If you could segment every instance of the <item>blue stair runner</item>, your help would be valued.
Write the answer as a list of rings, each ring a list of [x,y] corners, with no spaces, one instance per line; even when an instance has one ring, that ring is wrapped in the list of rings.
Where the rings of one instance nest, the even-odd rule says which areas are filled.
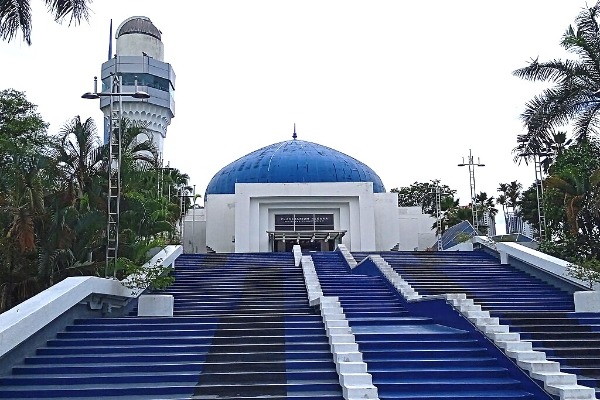
[[[378,253],[421,295],[463,292],[493,316],[499,317],[501,323],[509,325],[511,332],[519,332],[523,340],[531,341],[534,349],[546,352],[547,359],[561,362],[561,371],[576,374],[580,384],[596,388],[597,395],[600,399],[600,314],[575,313],[572,295],[520,270],[509,265],[501,265],[497,259],[483,252],[394,252]],[[355,253],[356,260],[361,260],[369,253]]]
[[[0,398],[18,399],[69,398],[184,399],[285,399],[300,400],[323,399],[339,400],[343,398],[321,318],[308,303],[301,270],[293,265],[293,257],[288,254],[262,253],[258,254],[231,254],[183,255],[176,261],[176,282],[167,292],[175,296],[174,318],[121,317],[77,320],[20,365],[14,367],[11,375],[0,378]]]
[[[525,374],[514,366],[512,370],[503,367],[496,356],[471,332],[434,323],[431,319],[412,315],[406,310],[405,303],[381,277],[351,274],[340,253],[314,253],[310,252],[325,295],[339,297],[374,383],[378,387],[380,399],[409,399],[413,400],[436,399],[550,399],[547,394],[538,389],[535,394],[524,389],[523,381],[531,382]]]

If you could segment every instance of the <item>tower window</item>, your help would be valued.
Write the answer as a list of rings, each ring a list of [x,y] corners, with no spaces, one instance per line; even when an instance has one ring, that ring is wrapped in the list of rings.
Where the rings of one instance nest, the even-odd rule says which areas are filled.
[[[136,78],[139,86],[145,86],[153,88],[167,92],[169,92],[170,84],[168,79],[158,77],[150,74],[144,73],[121,73],[122,81],[122,85],[127,86],[134,86]],[[107,77],[102,80],[102,91],[107,92],[111,90],[111,77]]]

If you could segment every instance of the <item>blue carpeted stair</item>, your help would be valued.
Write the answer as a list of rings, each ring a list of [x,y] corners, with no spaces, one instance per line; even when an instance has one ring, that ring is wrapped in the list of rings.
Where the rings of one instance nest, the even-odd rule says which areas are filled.
[[[501,265],[497,259],[483,252],[393,252],[379,253],[421,295],[459,292],[464,293],[492,315],[500,318],[501,323],[509,325],[511,332],[519,332],[523,340],[531,341],[535,350],[545,351],[548,359],[560,362],[562,371],[577,374],[579,384],[599,388],[600,378],[600,314],[574,313],[573,295],[551,285],[510,265]],[[356,253],[357,261],[365,257],[367,253]]]
[[[472,332],[436,323],[431,319],[412,315],[407,310],[406,304],[382,277],[351,274],[341,255],[337,253],[311,253],[325,296],[338,296],[345,312],[374,383],[378,387],[380,399],[546,399],[551,398],[537,388],[532,392],[524,387],[535,386],[518,368],[506,368],[507,362],[499,363],[499,355],[490,350],[483,341]]]
[[[294,267],[292,255],[286,254],[262,253],[258,254],[230,254],[184,255],[177,260],[175,284],[166,292],[175,295],[175,309],[173,318],[143,318],[135,316],[78,320],[23,363],[14,367],[12,375],[0,378],[0,398],[95,398],[160,399],[252,399],[257,398],[307,400],[312,399],[343,399],[321,319],[308,304],[301,269]]]

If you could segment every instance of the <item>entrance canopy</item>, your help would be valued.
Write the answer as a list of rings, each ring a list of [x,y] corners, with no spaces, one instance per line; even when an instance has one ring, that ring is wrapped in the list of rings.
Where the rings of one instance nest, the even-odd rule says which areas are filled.
[[[340,240],[345,234],[347,230],[335,231],[283,231],[277,230],[279,231],[267,231],[270,240],[293,241],[319,241]]]

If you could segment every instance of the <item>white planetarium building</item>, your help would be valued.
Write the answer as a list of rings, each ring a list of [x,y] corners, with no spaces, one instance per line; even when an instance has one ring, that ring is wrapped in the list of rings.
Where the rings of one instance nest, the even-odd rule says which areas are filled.
[[[401,208],[397,206],[397,193],[387,193],[379,176],[369,167],[356,159],[331,148],[311,142],[298,139],[295,131],[292,139],[263,147],[234,161],[217,172],[206,187],[204,209],[192,209],[186,217],[183,241],[188,252],[214,251],[219,252],[254,252],[291,251],[293,245],[298,244],[305,250],[332,250],[341,242],[351,251],[372,251],[425,249],[435,243],[436,237],[431,229],[433,222],[431,217],[422,214],[419,207]]]

